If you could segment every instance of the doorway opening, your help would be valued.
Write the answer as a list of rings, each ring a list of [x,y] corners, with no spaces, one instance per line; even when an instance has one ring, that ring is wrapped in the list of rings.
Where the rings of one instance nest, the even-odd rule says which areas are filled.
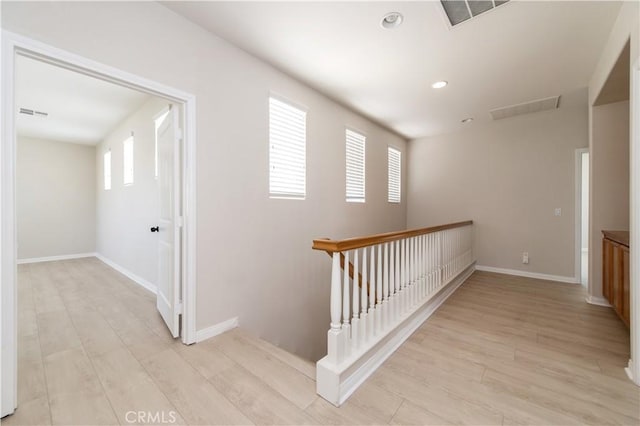
[[[145,233],[150,236],[151,227],[158,229],[160,219],[164,219],[165,233],[171,236],[162,238],[174,255],[169,257],[166,247],[163,256],[169,265],[158,265],[158,275],[165,273],[169,279],[158,281],[158,295],[156,305],[174,338],[179,335],[184,344],[195,343],[195,96],[90,60],[12,33],[3,32],[2,67],[2,163],[0,179],[2,210],[1,219],[2,239],[2,369],[0,417],[13,413],[18,403],[18,323],[22,317],[18,313],[17,261],[19,254],[17,231],[20,220],[16,198],[16,181],[18,142],[18,109],[16,89],[20,71],[16,64],[24,58],[139,92],[149,97],[163,98],[165,106],[172,104],[170,111],[159,124],[153,122],[161,108],[155,108],[149,119],[151,145],[155,145],[156,125],[161,126],[163,142],[157,142],[162,147],[158,162],[166,167],[159,167],[158,180],[165,187],[170,186],[171,194],[158,199],[159,216],[156,223],[145,224]],[[108,163],[110,168],[118,156],[124,169],[117,172],[120,186],[130,191],[138,178],[135,163],[127,155],[136,157],[135,132],[126,136],[113,136],[121,153],[116,156],[116,150],[102,146],[95,154],[95,190],[112,191],[116,183],[116,172],[105,173],[101,168]],[[150,155],[147,167],[154,181],[154,156]],[[38,111],[38,119],[46,119],[46,112],[34,107],[32,118]],[[167,288],[171,284],[173,292],[161,292],[161,288]],[[29,115],[30,108],[25,107],[25,115]],[[81,254],[96,255],[95,251]],[[109,183],[101,181],[109,177]],[[184,126],[176,125],[181,120]]]
[[[580,176],[580,222],[581,226],[580,235],[580,282],[584,287],[588,287],[589,255],[589,154],[588,150],[580,150],[579,154]]]

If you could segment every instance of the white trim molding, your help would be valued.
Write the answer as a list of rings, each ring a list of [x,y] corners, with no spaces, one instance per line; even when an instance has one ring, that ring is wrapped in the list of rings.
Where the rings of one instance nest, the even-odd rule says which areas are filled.
[[[205,328],[197,331],[196,336],[196,343],[198,343],[226,332],[235,328],[239,325],[238,317],[235,317],[222,322]]]
[[[542,273],[538,273],[526,271],[493,267],[487,266],[477,265],[476,270],[480,271],[491,272],[524,277],[537,279],[551,281],[574,284],[580,284],[579,278],[546,274]]]
[[[403,344],[409,336],[425,322],[446,300],[451,294],[471,276],[475,269],[474,262],[454,278],[435,295],[427,300],[415,311],[408,316],[387,336],[361,356],[344,362],[336,367],[328,361],[327,356],[316,363],[316,381],[317,393],[328,401],[337,406],[341,405],[377,368]]]
[[[147,290],[155,294],[157,293],[157,286],[145,279],[137,275],[101,254],[96,252],[95,257],[110,267],[124,275],[128,278]]]
[[[589,148],[579,148],[575,150],[575,176],[574,174],[575,185],[574,200],[575,198],[574,219],[575,248],[574,257],[574,273],[580,283],[582,284],[582,255],[583,251],[582,246],[582,188],[583,184],[582,177],[582,171],[583,163],[582,155],[585,153],[590,153]]]
[[[26,258],[17,260],[17,264],[23,264],[44,262],[65,260],[69,260],[76,259],[92,257],[97,257],[97,253],[94,252],[90,253],[84,253],[64,255],[51,256],[34,258]]]
[[[640,386],[640,250],[636,249],[640,246],[640,118],[640,58],[632,58],[633,62],[630,79],[630,192],[630,248],[630,291],[630,358],[626,372],[628,376],[636,385]]]
[[[587,295],[586,299],[585,299],[587,303],[594,305],[606,307],[611,307],[610,303],[603,297],[599,297],[591,295]]]

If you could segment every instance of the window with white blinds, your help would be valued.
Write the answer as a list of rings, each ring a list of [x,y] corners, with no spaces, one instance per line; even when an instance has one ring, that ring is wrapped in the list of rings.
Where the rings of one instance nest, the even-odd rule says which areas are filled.
[[[352,130],[346,129],[346,202],[365,202],[365,147],[366,137]]]
[[[104,190],[110,190],[111,188],[111,151],[108,151],[104,153],[103,162]]]
[[[269,189],[270,197],[277,198],[304,199],[306,195],[306,112],[280,100],[270,97],[269,102],[269,141],[270,145],[269,156]]]
[[[134,180],[134,140],[133,136],[131,136],[123,141],[123,181],[124,185],[129,185],[133,184]]]
[[[388,202],[393,203],[401,203],[401,152],[394,148],[388,146]]]

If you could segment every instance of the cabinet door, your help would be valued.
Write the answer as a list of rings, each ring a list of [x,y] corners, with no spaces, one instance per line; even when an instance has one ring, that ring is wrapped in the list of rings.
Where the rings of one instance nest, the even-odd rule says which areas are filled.
[[[611,292],[612,292],[612,304],[614,308],[619,315],[622,316],[622,279],[623,281],[622,272],[623,268],[622,262],[623,258],[622,254],[622,250],[620,246],[614,243],[613,246],[613,272]]]
[[[613,246],[609,240],[603,239],[602,245],[603,253],[602,275],[603,283],[603,294],[606,299],[613,305],[613,299],[611,289],[612,285],[613,261]]]
[[[622,273],[623,277],[622,282],[622,318],[625,323],[629,326],[630,322],[630,294],[629,290],[630,286],[630,270],[629,255],[629,251],[622,249]]]

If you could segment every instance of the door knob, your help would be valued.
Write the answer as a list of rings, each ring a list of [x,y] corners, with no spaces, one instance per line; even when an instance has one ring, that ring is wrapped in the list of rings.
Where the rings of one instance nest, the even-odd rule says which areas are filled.
[[[156,227],[151,227],[150,230],[152,232],[159,232],[159,226],[154,226]]]

